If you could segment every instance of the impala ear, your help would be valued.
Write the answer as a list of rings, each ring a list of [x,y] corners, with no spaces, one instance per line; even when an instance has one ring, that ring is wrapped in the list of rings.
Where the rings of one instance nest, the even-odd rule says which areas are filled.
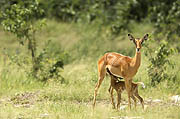
[[[136,40],[135,39],[131,34],[128,34],[129,39],[132,41]]]
[[[145,41],[143,40],[147,40],[149,35],[147,33],[143,38],[142,40]]]

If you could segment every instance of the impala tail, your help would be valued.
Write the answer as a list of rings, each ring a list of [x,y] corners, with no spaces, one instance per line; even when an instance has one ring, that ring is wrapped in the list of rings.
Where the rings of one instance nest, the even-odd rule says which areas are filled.
[[[137,82],[138,86],[139,84],[143,87],[141,88],[145,88],[145,84],[142,82]]]

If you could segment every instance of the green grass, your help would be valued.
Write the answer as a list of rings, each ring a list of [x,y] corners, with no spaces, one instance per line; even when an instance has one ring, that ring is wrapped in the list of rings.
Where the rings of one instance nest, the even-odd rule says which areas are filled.
[[[117,119],[121,117],[141,117],[145,119],[176,119],[180,118],[180,110],[179,106],[174,106],[170,99],[170,96],[180,94],[179,81],[177,80],[175,84],[173,81],[165,81],[161,83],[156,87],[152,87],[149,85],[150,81],[147,74],[147,70],[148,62],[145,56],[142,47],[142,60],[140,69],[134,79],[134,81],[143,81],[147,86],[145,89],[139,88],[139,92],[146,102],[150,99],[154,100],[158,99],[162,100],[162,103],[154,104],[150,105],[148,102],[146,105],[146,109],[144,112],[138,103],[137,109],[129,111],[127,107],[123,110],[117,111],[112,108],[110,101],[110,96],[108,92],[108,88],[110,84],[109,76],[105,78],[98,92],[97,100],[97,104],[94,111],[92,109],[92,104],[94,88],[98,78],[97,73],[97,61],[105,52],[110,51],[118,52],[127,55],[134,56],[134,45],[128,40],[126,31],[114,39],[109,38],[109,28],[102,27],[100,30],[99,25],[95,24],[90,25],[86,24],[77,24],[73,23],[69,24],[65,23],[61,23],[51,20],[49,20],[46,27],[36,35],[39,42],[38,45],[39,51],[43,48],[46,41],[51,40],[58,47],[54,50],[64,50],[69,53],[70,57],[69,62],[65,65],[64,70],[61,74],[65,78],[65,82],[56,81],[52,79],[45,83],[33,79],[27,78],[23,69],[19,68],[14,64],[11,64],[9,60],[5,55],[1,53],[0,62],[0,119],[16,119],[20,118],[25,119],[95,119],[111,119],[111,117],[116,117]],[[6,48],[10,52],[15,54],[18,49],[23,53],[27,53],[27,50],[23,47],[19,45],[14,36],[8,33],[4,33],[1,28],[0,33],[0,41],[1,45],[0,49]],[[152,25],[143,23],[141,24],[133,23],[132,28],[133,34],[138,37],[142,37],[146,32],[151,33],[153,29]],[[175,55],[171,57],[176,64],[175,69],[168,69],[169,72],[178,71],[179,66],[180,64],[179,55]],[[127,95],[124,91],[122,98],[127,101]],[[176,79],[179,79],[180,75],[178,74]]]
[[[39,103],[33,106],[28,108],[20,107],[14,107],[10,105],[8,105],[1,107],[4,110],[1,110],[1,114],[0,118],[25,118],[32,119],[36,118],[59,119],[70,119],[74,118],[83,119],[101,119],[115,117],[127,117],[125,116],[132,117],[139,117],[151,119],[160,119],[158,118],[167,119],[176,119],[180,117],[179,113],[179,108],[177,107],[168,107],[164,106],[164,107],[159,106],[153,107],[150,108],[145,111],[142,111],[142,109],[139,109],[130,111],[126,110],[122,111],[118,111],[112,110],[110,106],[108,104],[104,105],[105,104],[98,105],[98,107],[93,112],[91,108],[91,105],[84,103],[79,104],[74,102],[70,102],[66,101],[67,102],[59,102],[53,103],[55,102],[49,102]]]

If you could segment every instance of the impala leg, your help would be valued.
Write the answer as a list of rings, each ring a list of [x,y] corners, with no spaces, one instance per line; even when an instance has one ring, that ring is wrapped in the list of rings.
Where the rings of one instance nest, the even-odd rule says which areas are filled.
[[[100,78],[99,78],[97,83],[95,87],[94,95],[93,104],[93,109],[95,106],[97,93],[100,86],[104,78],[104,77]]]
[[[114,77],[110,75],[111,79],[111,83],[109,89],[108,90],[110,94],[111,98],[111,100],[112,108],[115,109],[115,105],[114,101],[113,90],[114,90],[112,86],[114,83],[112,83],[112,80],[114,80]]]
[[[143,109],[144,111],[144,102],[142,97],[140,96],[139,95],[137,90],[135,93],[135,96],[139,99]]]
[[[125,84],[126,90],[128,94],[128,106],[130,110],[131,108],[131,101],[130,97],[132,96],[132,88],[131,90],[132,86],[132,80],[130,79],[125,79]]]
[[[117,111],[119,109],[121,101],[121,92],[119,91],[117,91]]]
[[[99,76],[98,81],[95,87],[94,95],[93,104],[93,110],[95,106],[97,93],[100,86],[102,82],[103,81],[106,74],[106,71],[105,66],[102,62],[102,61],[101,59],[98,63],[98,70]]]
[[[113,108],[114,110],[115,108],[115,106],[113,93],[113,88],[111,87],[110,91],[111,97],[111,101]]]
[[[135,109],[136,109],[137,102],[135,97],[134,96],[133,94],[131,97],[134,101]]]

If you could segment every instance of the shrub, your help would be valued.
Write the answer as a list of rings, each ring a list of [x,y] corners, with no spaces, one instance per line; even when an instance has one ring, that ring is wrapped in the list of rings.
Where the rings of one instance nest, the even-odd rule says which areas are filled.
[[[60,73],[63,71],[63,67],[66,60],[67,63],[68,57],[69,55],[58,47],[58,51],[56,48],[57,48],[55,44],[50,41],[46,42],[44,47],[42,51],[37,55],[36,60],[36,64],[37,62],[35,69],[36,67],[36,74],[34,77],[34,70],[32,70],[31,65],[32,65],[31,61],[31,57],[28,56],[21,52],[19,52],[13,55],[11,54],[9,54],[5,49],[3,53],[10,59],[11,63],[17,65],[20,69],[25,71],[27,77],[32,77],[37,79],[40,81],[48,81],[49,79],[53,79],[58,80],[62,83],[65,81],[63,77],[62,77]]]
[[[170,47],[166,41],[160,41],[162,42],[158,43],[160,45],[156,48],[154,48],[150,47],[148,43],[147,44],[145,47],[146,47],[145,54],[145,55],[148,59],[148,60],[150,63],[147,69],[148,75],[151,80],[151,85],[154,86],[164,80],[168,80],[172,78],[174,78],[176,77],[172,75],[167,72],[167,68],[170,67],[174,68],[174,64],[172,62],[168,57],[172,55],[175,50],[172,48],[170,48]],[[156,42],[154,40],[154,43],[152,43],[152,39],[151,41],[151,45],[153,44]]]
[[[60,47],[55,47],[58,46],[50,41],[48,41],[45,45],[44,49],[41,51],[37,57],[37,73],[36,77],[40,80],[43,81],[47,81],[49,79],[59,79],[61,82],[62,83],[64,82],[64,78],[62,77],[60,73],[63,71],[63,68],[65,61],[67,62],[69,56],[68,53],[64,52]]]

